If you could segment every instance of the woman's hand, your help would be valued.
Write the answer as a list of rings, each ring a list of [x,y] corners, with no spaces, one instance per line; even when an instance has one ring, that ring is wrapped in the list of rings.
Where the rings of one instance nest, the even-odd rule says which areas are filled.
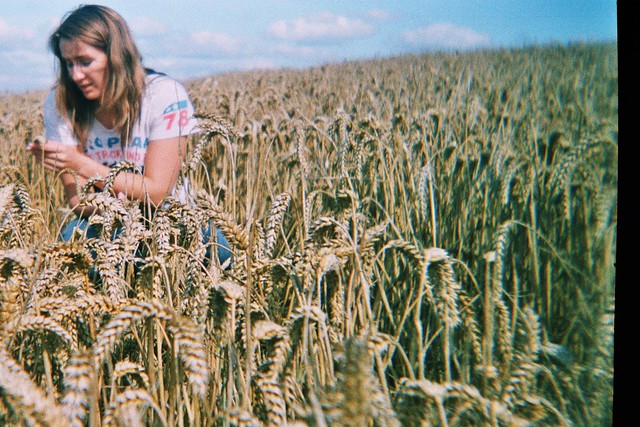
[[[68,169],[78,172],[84,154],[80,152],[77,146],[63,144],[49,140],[44,141],[40,138],[26,146],[28,151],[34,156],[36,160],[42,164],[46,169],[58,172]]]
[[[144,165],[144,174],[122,172],[117,175],[112,183],[112,188],[119,198],[142,201],[149,200],[154,206],[160,204],[173,190],[180,172],[187,142],[187,137],[179,137],[151,141],[147,149]],[[85,182],[89,179],[105,177],[112,171],[109,167],[98,162],[81,152],[79,147],[74,145],[66,145],[50,140],[44,142],[36,140],[28,145],[27,149],[46,169],[58,172],[69,170],[74,171],[76,176],[63,173],[61,177],[65,186],[68,202],[73,206],[78,203],[73,179],[79,178]],[[96,181],[96,185],[101,186],[100,181]]]

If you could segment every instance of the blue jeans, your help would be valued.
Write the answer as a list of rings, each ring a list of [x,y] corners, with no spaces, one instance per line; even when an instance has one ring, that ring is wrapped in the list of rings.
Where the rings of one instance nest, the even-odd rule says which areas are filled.
[[[77,230],[84,232],[86,238],[96,238],[100,236],[98,227],[89,224],[87,219],[76,217],[65,225],[61,232],[60,239],[66,242],[70,241]],[[216,234],[216,241],[218,260],[222,266],[232,255],[229,243],[220,230],[221,229],[215,228]],[[210,245],[212,225],[210,222],[207,226],[203,227],[203,242],[207,247],[207,259],[211,259],[211,247]],[[115,238],[121,233],[122,229],[116,229],[113,233],[112,238]]]

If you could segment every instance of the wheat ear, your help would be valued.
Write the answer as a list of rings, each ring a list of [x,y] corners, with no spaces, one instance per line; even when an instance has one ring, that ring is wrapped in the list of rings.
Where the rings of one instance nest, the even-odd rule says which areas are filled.
[[[252,331],[254,338],[254,342],[268,342],[271,347],[266,359],[259,367],[252,380],[253,386],[255,391],[257,412],[264,412],[262,417],[267,425],[278,426],[287,426],[287,419],[286,404],[281,383],[281,377],[284,364],[289,352],[288,336],[286,328],[270,321],[258,321],[253,327]]]
[[[291,200],[291,195],[288,193],[283,193],[276,196],[273,201],[267,218],[267,224],[265,232],[265,256],[272,257],[278,232],[283,220],[286,211]]]
[[[93,363],[93,356],[88,352],[81,352],[73,355],[69,360],[64,370],[64,377],[65,393],[62,401],[65,412],[73,427],[81,427],[85,425],[86,416],[90,408],[90,396],[92,388],[92,381],[95,381],[95,373]]]
[[[116,396],[114,400],[106,409],[102,425],[106,427],[121,425],[136,427],[143,427],[144,425],[140,411],[140,407],[148,407],[153,409],[162,425],[166,427],[167,423],[165,418],[160,408],[154,398],[145,389],[128,389]]]
[[[4,346],[0,346],[0,387],[5,395],[10,396],[15,410],[26,420],[33,420],[33,423],[29,422],[26,424],[42,424],[54,427],[60,426],[61,427],[68,426],[70,421],[66,416],[59,405],[49,396],[44,393],[40,388],[35,385],[29,376],[15,360],[10,355]]]

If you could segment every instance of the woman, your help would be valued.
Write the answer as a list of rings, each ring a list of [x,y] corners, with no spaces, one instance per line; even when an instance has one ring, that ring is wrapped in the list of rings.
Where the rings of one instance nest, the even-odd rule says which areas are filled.
[[[49,40],[49,45],[59,62],[59,75],[56,87],[49,95],[44,106],[45,144],[31,143],[28,149],[45,168],[57,172],[73,170],[77,177],[67,171],[60,175],[68,202],[77,216],[62,232],[62,239],[69,240],[77,228],[95,236],[95,231],[87,228],[87,218],[93,212],[85,206],[79,206],[76,178],[81,187],[90,179],[97,177],[105,178],[113,166],[125,160],[137,165],[141,173],[125,172],[118,173],[111,187],[118,196],[158,206],[168,195],[176,195],[176,184],[189,135],[197,130],[197,122],[193,116],[194,110],[185,87],[167,76],[144,68],[141,57],[125,20],[116,11],[104,6],[86,4],[68,14]],[[231,254],[226,248],[219,249],[218,254],[222,264]],[[218,230],[218,242],[228,246]],[[103,187],[98,181],[96,185],[98,191]]]

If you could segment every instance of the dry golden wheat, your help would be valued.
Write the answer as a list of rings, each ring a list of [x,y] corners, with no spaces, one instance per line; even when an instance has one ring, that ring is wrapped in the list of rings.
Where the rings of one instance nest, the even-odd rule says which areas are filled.
[[[452,54],[409,55],[386,60],[354,61],[301,70],[266,70],[220,75],[187,84],[197,109],[201,132],[193,137],[177,185],[191,192],[185,203],[169,196],[157,210],[112,195],[114,177],[133,166],[123,162],[106,177],[94,177],[78,190],[82,206],[97,209],[88,221],[99,234],[92,240],[77,232],[69,243],[58,242],[57,234],[72,216],[57,178],[24,152],[24,143],[44,133],[41,111],[46,92],[5,97],[0,105],[0,333],[5,381],[0,383],[0,425],[46,425],[54,412],[68,425],[350,425],[608,425],[612,417],[613,387],[612,353],[617,215],[617,57],[612,46],[576,45]],[[203,226],[217,227],[230,242],[234,261],[225,270],[216,262],[214,241],[202,245]],[[93,192],[95,183],[105,184],[105,191]],[[44,403],[55,405],[50,413],[42,412]]]
[[[95,375],[92,355],[88,352],[78,352],[71,357],[64,369],[64,378],[65,392],[62,401],[66,415],[71,422],[71,426],[84,426],[90,407],[89,401],[93,381],[95,381]]]
[[[52,397],[45,394],[43,390],[36,385],[22,368],[11,356],[3,346],[0,346],[0,386],[3,390],[3,394],[10,399],[13,409],[31,424],[44,424],[52,427],[69,425],[69,421],[58,404]]]
[[[106,408],[104,418],[101,424],[106,427],[115,426],[124,426],[141,427],[148,425],[142,412],[141,409],[150,408],[154,411],[154,415],[160,424],[166,427],[167,423],[162,414],[162,411],[153,397],[153,396],[143,389],[129,389],[117,394],[113,402]]]

